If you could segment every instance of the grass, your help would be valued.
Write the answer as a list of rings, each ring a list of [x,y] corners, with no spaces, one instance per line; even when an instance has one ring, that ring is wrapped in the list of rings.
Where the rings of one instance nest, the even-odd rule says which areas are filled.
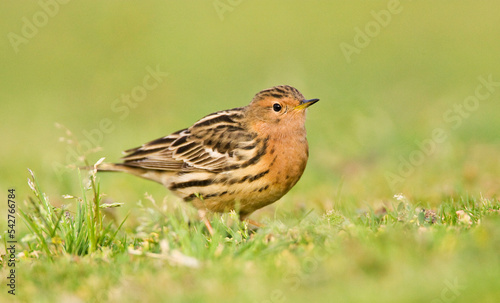
[[[44,13],[39,2],[6,2],[0,13],[0,81],[0,108],[2,144],[0,151],[0,189],[16,189],[17,289],[19,302],[122,302],[155,301],[180,302],[410,302],[496,302],[500,296],[499,223],[500,171],[500,88],[494,85],[480,93],[491,93],[474,107],[457,112],[475,93],[483,78],[500,82],[498,4],[467,0],[454,3],[423,1],[400,1],[402,10],[347,62],[339,46],[343,43],[354,44],[357,28],[364,30],[390,1],[242,1],[220,19],[212,2],[148,1],[133,3],[90,1],[64,4],[16,53],[9,40],[10,33],[22,34],[24,22]],[[310,156],[305,173],[295,187],[279,201],[252,214],[251,218],[266,225],[256,231],[238,221],[234,214],[212,215],[213,235],[207,232],[194,210],[158,184],[123,174],[95,174],[75,169],[104,157],[110,162],[118,161],[121,151],[184,128],[210,112],[246,105],[256,91],[278,84],[294,85],[308,98],[322,99],[308,111],[307,124]],[[143,100],[124,104],[123,96],[138,90],[149,70],[158,68],[165,73]],[[7,277],[6,237],[1,233],[1,277]],[[424,153],[435,129],[442,129],[446,137]],[[14,299],[0,285],[0,302]],[[420,151],[425,157],[401,170]],[[401,175],[392,185],[386,177],[389,173]],[[0,218],[8,218],[7,207],[0,207]],[[0,233],[7,229],[6,219],[0,219]],[[54,127],[57,122],[72,130]]]
[[[30,171],[31,177],[28,182],[35,198],[29,198],[31,206],[26,211],[21,207],[20,212],[21,217],[31,233],[26,237],[36,242],[35,247],[30,246],[32,241],[26,241],[28,254],[43,252],[51,260],[56,256],[63,254],[82,256],[94,253],[98,247],[113,247],[118,244],[114,242],[117,233],[125,221],[126,217],[114,232],[112,228],[112,222],[104,226],[102,208],[114,207],[120,204],[102,204],[99,185],[96,181],[96,172],[94,169],[89,177],[88,185],[81,184],[82,196],[78,197],[66,196],[66,198],[78,200],[75,213],[70,212],[65,205],[59,208],[51,205],[46,195],[42,192],[34,174]],[[92,190],[92,198],[87,197],[87,190]]]
[[[33,173],[29,181],[34,196],[21,210],[21,215],[30,231],[22,238],[18,267],[20,290],[16,298],[22,301],[50,302],[80,298],[84,301],[136,302],[144,301],[189,302],[193,301],[214,302],[239,300],[245,302],[300,302],[307,298],[321,300],[322,294],[335,295],[340,301],[373,302],[398,301],[418,302],[443,300],[493,302],[499,295],[498,278],[500,239],[500,204],[498,200],[469,198],[458,201],[443,201],[437,209],[427,208],[399,194],[389,203],[377,209],[366,209],[357,213],[343,213],[337,210],[311,211],[285,215],[279,219],[266,221],[263,228],[252,230],[233,213],[211,216],[213,234],[209,233],[192,209],[169,203],[168,198],[158,203],[150,194],[136,207],[140,213],[138,224],[126,230],[105,216],[96,172],[91,172],[82,182],[82,198],[72,197],[76,204],[76,213],[70,213],[71,205],[59,207],[52,206]]]

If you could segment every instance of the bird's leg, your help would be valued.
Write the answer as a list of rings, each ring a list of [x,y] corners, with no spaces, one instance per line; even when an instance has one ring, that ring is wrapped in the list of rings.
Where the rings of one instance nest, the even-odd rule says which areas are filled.
[[[200,218],[200,220],[202,220],[211,236],[213,236],[214,232],[210,222],[207,218],[206,213],[207,213],[206,210],[200,210],[202,209],[198,210],[198,214]]]
[[[249,215],[249,213],[245,213],[241,212],[239,214],[240,221],[245,222],[249,223],[248,224],[258,228],[262,228],[266,226],[265,225],[256,221],[247,218]]]
[[[242,221],[246,221],[249,224],[254,226],[258,228],[262,228],[266,226],[265,225],[256,221],[255,221],[251,219],[242,219]]]

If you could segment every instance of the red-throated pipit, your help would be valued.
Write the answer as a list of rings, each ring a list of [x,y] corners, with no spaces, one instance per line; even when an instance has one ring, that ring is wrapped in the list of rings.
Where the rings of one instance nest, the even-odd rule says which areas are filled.
[[[287,193],[297,182],[305,169],[308,158],[308,146],[305,127],[306,109],[320,99],[306,100],[298,90],[290,86],[283,85],[266,89],[256,94],[250,104],[244,107],[216,112],[201,119],[190,127],[126,151],[127,155],[123,158],[124,162],[116,164],[104,163],[96,167],[100,171],[118,171],[125,172],[161,183],[185,201],[190,201],[197,209],[221,212],[236,209],[242,220],[256,210],[274,202]]]

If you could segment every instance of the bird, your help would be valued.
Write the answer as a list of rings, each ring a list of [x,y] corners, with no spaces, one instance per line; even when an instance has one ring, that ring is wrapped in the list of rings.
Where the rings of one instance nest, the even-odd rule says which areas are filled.
[[[182,199],[200,210],[219,213],[235,210],[242,221],[255,211],[280,199],[298,182],[304,171],[309,157],[309,151],[305,125],[307,109],[320,99],[307,99],[294,87],[287,85],[279,85],[258,92],[247,106],[219,111],[205,116],[189,127],[131,149],[125,151],[122,163],[102,163],[97,166],[97,171],[124,172],[160,183]]]

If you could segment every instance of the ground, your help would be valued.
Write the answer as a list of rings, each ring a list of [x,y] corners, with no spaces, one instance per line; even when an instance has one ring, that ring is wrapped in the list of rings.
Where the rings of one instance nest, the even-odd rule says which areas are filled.
[[[8,2],[0,12],[1,81],[0,98],[2,145],[0,152],[0,186],[6,201],[0,211],[2,285],[0,301],[16,299],[21,302],[125,302],[148,301],[183,302],[332,302],[496,302],[500,296],[500,201],[500,119],[500,48],[497,4],[466,1],[451,4],[426,1],[318,1],[313,3],[282,1],[207,1],[195,4],[154,1],[128,4],[45,0],[31,3]],[[309,110],[306,124],[310,149],[309,163],[299,183],[282,199],[250,216],[266,226],[256,229],[239,223],[234,214],[211,216],[214,234],[209,234],[193,209],[157,184],[122,174],[101,174],[91,183],[87,172],[76,169],[106,156],[106,161],[118,161],[122,151],[186,127],[208,113],[246,105],[257,91],[281,83],[295,86],[308,98],[322,99]],[[15,230],[16,248],[15,276],[16,296],[9,295],[10,255],[9,230]],[[9,188],[15,191],[16,226],[9,223]]]

